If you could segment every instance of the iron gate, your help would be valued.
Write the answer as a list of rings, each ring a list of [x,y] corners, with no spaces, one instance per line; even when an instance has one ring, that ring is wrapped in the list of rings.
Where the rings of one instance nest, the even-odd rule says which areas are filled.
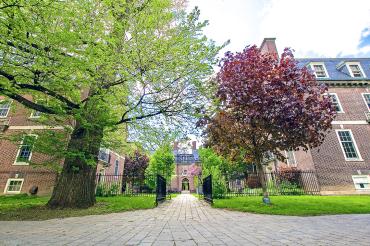
[[[157,174],[156,191],[156,204],[159,204],[157,203],[166,199],[166,179],[160,175],[158,174]]]
[[[203,190],[204,200],[212,204],[213,203],[212,192],[212,176],[210,175],[203,179]]]

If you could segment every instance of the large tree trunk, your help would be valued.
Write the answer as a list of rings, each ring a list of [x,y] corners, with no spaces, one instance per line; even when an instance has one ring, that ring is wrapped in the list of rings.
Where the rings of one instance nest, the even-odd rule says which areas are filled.
[[[96,200],[95,197],[96,166],[100,146],[103,136],[103,129],[98,127],[96,125],[88,128],[77,122],[75,128],[72,133],[67,149],[68,153],[65,159],[62,171],[58,178],[51,198],[48,203],[48,206],[52,208],[86,208],[94,205]]]
[[[268,197],[269,196],[267,188],[267,181],[265,173],[263,167],[263,165],[259,162],[260,163],[256,163],[257,168],[258,172],[258,174],[262,188],[263,194],[264,197]]]

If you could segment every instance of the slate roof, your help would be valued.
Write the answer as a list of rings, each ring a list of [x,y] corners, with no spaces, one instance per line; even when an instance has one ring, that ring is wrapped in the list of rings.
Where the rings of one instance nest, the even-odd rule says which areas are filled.
[[[181,154],[176,152],[178,151],[174,151],[175,161],[176,164],[182,164],[189,165],[200,161],[199,160],[198,150],[192,150],[192,153],[190,154]]]
[[[311,67],[308,65],[312,62],[320,62],[324,63],[329,76],[329,78],[317,78],[317,80],[328,81],[370,81],[370,58],[295,58],[300,63],[298,64],[300,67],[307,66],[311,71]],[[347,62],[359,62],[363,71],[365,74],[365,76],[361,78],[357,78],[351,77],[350,73],[347,68],[345,64]]]

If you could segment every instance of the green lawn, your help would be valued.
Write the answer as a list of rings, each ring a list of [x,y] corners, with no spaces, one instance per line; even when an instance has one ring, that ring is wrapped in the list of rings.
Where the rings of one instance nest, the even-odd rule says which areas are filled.
[[[9,220],[43,220],[55,218],[73,217],[89,215],[93,215],[110,213],[127,211],[141,209],[147,209],[155,207],[155,197],[131,196],[98,197],[97,198],[97,204],[93,207],[86,209],[58,209],[54,210],[48,209],[45,205],[49,198],[50,197],[35,197],[20,195],[15,196],[0,196],[0,221]]]
[[[193,195],[195,197],[199,199],[202,199],[203,197],[203,196],[196,193],[191,193],[191,195]]]
[[[301,216],[320,215],[347,214],[359,214],[370,213],[370,196],[272,196],[271,199],[272,205],[264,205],[262,202],[262,197],[254,197],[251,196],[247,197],[236,197],[225,199],[214,199],[213,207],[239,211],[263,214],[284,215],[292,215]]]

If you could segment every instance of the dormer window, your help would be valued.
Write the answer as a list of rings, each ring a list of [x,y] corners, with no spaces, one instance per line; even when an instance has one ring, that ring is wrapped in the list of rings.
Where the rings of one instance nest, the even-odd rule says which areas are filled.
[[[318,78],[328,78],[328,74],[325,67],[324,63],[311,63],[311,67],[314,72],[314,73],[317,79]]]
[[[348,64],[347,62],[347,67],[352,77],[357,78],[363,78],[364,76],[363,70],[362,69],[360,63],[356,62],[349,62]]]

